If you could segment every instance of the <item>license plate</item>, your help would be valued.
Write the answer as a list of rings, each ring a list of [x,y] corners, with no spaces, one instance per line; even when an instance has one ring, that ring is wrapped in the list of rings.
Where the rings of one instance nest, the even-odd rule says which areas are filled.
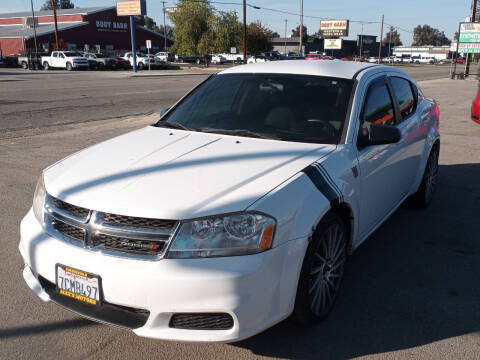
[[[57,292],[62,295],[89,305],[98,306],[101,302],[101,280],[100,276],[88,273],[84,271],[72,268],[61,264],[56,264],[56,282]]]

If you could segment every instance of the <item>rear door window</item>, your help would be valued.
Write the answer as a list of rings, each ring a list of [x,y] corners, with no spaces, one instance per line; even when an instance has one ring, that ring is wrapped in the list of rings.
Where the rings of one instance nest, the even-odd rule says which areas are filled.
[[[369,89],[364,107],[363,116],[363,120],[368,123],[379,124],[395,125],[395,119],[392,99],[389,91],[387,85],[384,83],[380,85],[375,85]]]
[[[407,80],[403,78],[397,77],[391,77],[390,79],[394,94],[398,102],[399,109],[400,113],[400,117],[401,121],[406,119],[414,113],[416,104],[415,101],[415,97],[412,88],[411,83]]]

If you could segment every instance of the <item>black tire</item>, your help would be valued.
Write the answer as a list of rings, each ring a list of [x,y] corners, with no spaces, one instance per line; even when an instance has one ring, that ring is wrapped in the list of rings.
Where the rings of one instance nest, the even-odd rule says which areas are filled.
[[[184,63],[184,59],[183,58],[179,58],[178,61],[180,63]]]
[[[44,70],[48,70],[46,71],[50,70],[50,66],[49,66],[48,62],[44,62],[43,65]]]
[[[435,192],[438,181],[438,162],[440,146],[437,142],[433,147],[430,153],[423,176],[422,181],[417,192],[410,196],[407,201],[407,205],[412,208],[417,208],[422,209],[428,207],[432,200]]]
[[[292,321],[306,325],[314,324],[321,321],[328,315],[334,304],[338,294],[343,277],[345,264],[347,256],[348,240],[349,237],[347,227],[341,217],[334,213],[328,213],[322,220],[316,229],[305,255],[298,284],[294,310],[292,314]]]
[[[198,66],[201,62],[200,58],[196,58],[195,62]]]
[[[144,66],[143,62],[140,62],[138,65],[138,69],[141,70],[145,69],[144,68]]]
[[[72,71],[73,69],[72,65],[69,61],[68,63],[67,61],[66,66],[67,71]]]
[[[22,69],[28,69],[28,63],[26,61],[22,61],[21,65]]]
[[[97,65],[97,69],[100,70],[104,70],[105,68],[104,64],[102,63],[98,63]]]

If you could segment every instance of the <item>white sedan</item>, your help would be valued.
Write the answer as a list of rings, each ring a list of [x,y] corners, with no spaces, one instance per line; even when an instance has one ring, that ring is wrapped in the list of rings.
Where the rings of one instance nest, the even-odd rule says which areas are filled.
[[[314,324],[325,318],[334,305],[342,281],[347,257],[405,201],[422,208],[431,202],[436,186],[440,145],[438,108],[434,101],[426,98],[410,76],[395,68],[356,62],[294,60],[233,67],[207,79],[165,112],[157,123],[79,151],[45,169],[38,180],[32,207],[21,223],[20,252],[25,263],[23,274],[26,283],[42,300],[53,302],[91,319],[131,329],[139,336],[180,341],[229,342],[250,337],[290,316],[302,324]]]

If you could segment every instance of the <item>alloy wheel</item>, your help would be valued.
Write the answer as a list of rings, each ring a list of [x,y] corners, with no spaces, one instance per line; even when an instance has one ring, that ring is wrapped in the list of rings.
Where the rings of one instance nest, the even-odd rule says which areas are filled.
[[[317,250],[314,255],[314,259],[310,270],[309,289],[309,299],[311,311],[317,316],[321,317],[329,311],[335,300],[343,275],[346,258],[346,249],[345,234],[339,223],[332,223],[323,234]]]
[[[432,198],[436,188],[438,177],[438,151],[435,150],[432,154],[427,167],[427,172],[425,176],[425,198],[428,203]]]

